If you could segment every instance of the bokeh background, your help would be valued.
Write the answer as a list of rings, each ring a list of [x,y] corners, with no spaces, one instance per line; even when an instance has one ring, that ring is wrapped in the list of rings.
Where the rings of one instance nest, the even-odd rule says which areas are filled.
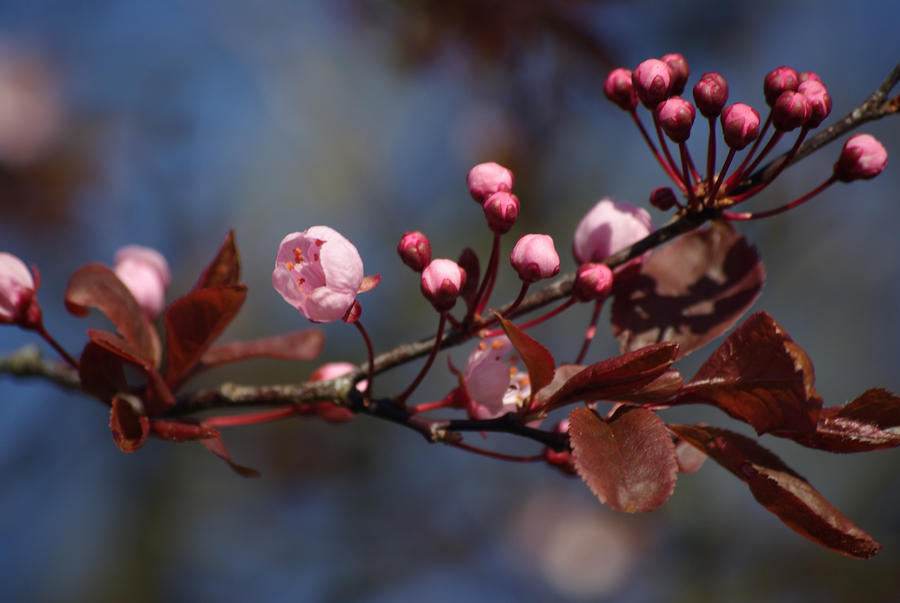
[[[38,265],[44,280],[40,294],[48,328],[73,352],[83,345],[85,328],[103,321],[68,317],[60,302],[68,275],[85,262],[110,262],[117,247],[135,242],[161,249],[174,268],[173,298],[191,286],[230,228],[235,228],[250,293],[243,311],[224,338],[256,337],[308,326],[270,287],[272,257],[283,234],[317,224],[331,224],[358,245],[369,273],[382,273],[382,286],[363,297],[364,319],[379,350],[431,333],[436,321],[393,249],[404,230],[425,230],[437,256],[455,257],[466,244],[485,254],[491,240],[463,177],[474,163],[494,159],[514,168],[523,209],[514,233],[547,232],[565,253],[577,220],[602,195],[644,203],[651,189],[666,182],[625,114],[603,99],[602,82],[608,70],[678,50],[689,60],[693,78],[713,69],[727,77],[732,99],[761,107],[763,74],[782,63],[820,74],[835,100],[831,122],[861,101],[900,59],[898,3],[835,0],[755,3],[472,0],[191,1],[7,0],[0,4],[0,247]],[[112,444],[105,407],[47,384],[0,378],[0,597],[9,601],[656,601],[792,601],[895,600],[900,580],[900,451],[841,457],[764,437],[764,441],[886,547],[872,562],[847,559],[801,539],[755,503],[744,485],[713,464],[680,479],[673,498],[657,512],[634,516],[609,512],[580,483],[541,466],[509,464],[426,443],[410,431],[365,418],[337,427],[299,420],[226,431],[226,441],[237,461],[262,469],[262,480],[242,480],[198,445],[153,442],[129,456]],[[874,181],[835,186],[807,206],[770,220],[739,226],[759,248],[768,270],[768,285],[754,309],[766,309],[807,350],[816,364],[819,390],[830,405],[843,403],[873,385],[899,392],[900,172],[894,162]],[[761,209],[797,197],[829,175],[840,141],[789,170],[754,204]],[[196,382],[197,387],[227,379],[247,383],[302,381],[314,366],[254,361]],[[587,315],[577,312],[536,335],[566,358],[576,351]],[[354,328],[326,324],[325,360],[363,360],[363,348]],[[741,426],[710,409],[690,408],[668,413],[672,421],[704,421],[740,430]],[[900,157],[900,120],[894,118],[864,126]],[[420,398],[439,397],[453,383],[440,362]],[[378,380],[383,392],[399,391],[418,367],[408,367]],[[590,357],[600,359],[617,351],[605,321]],[[0,332],[0,354],[34,339],[8,327]],[[691,375],[712,347],[683,361],[683,373]],[[518,285],[506,277],[499,290],[512,297]],[[507,452],[534,449],[498,439]],[[450,354],[461,365],[465,348]]]

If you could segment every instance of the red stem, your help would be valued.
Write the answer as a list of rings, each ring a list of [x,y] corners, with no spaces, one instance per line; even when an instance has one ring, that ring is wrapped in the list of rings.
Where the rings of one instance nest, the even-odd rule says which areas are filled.
[[[568,300],[553,310],[544,315],[540,316],[525,323],[516,326],[521,329],[527,329],[543,322],[549,319],[563,311],[575,303],[575,299],[571,296]],[[481,336],[486,338],[501,335],[506,332],[501,329],[497,329],[481,333]]]
[[[541,454],[530,456],[514,456],[484,449],[460,442],[453,442],[451,445],[458,448],[495,459],[514,462],[536,462],[543,461],[543,455]]]
[[[69,365],[78,370],[78,362],[53,338],[46,330],[42,323],[37,329],[36,329],[40,336],[58,352]]]
[[[782,206],[767,211],[752,213],[748,212],[742,213],[737,213],[723,212],[721,217],[731,220],[747,220],[763,218],[779,214],[795,207],[805,202],[821,192],[830,185],[837,181],[836,177],[833,175],[823,183],[808,193],[797,199]]]
[[[740,194],[733,197],[734,203],[738,203],[754,195],[767,186],[781,173],[785,170],[790,163],[792,159],[796,154],[801,144],[809,131],[805,126],[801,131],[794,145],[786,156],[782,159],[780,163],[770,176],[752,188]]]
[[[595,335],[596,327],[605,299],[596,301],[592,317],[587,330],[586,330],[583,343],[579,353],[574,362],[574,364],[581,364]]]
[[[296,408],[292,405],[270,410],[236,415],[218,416],[209,417],[202,420],[202,425],[209,427],[226,427],[248,425],[274,421],[289,418],[297,415]]]
[[[743,177],[742,175],[747,164],[753,157],[765,135],[772,121],[771,109],[770,112],[765,123],[758,136],[754,142],[750,150],[736,170],[733,176],[728,181],[726,185],[726,190],[731,188],[736,184],[740,182],[739,178]]]
[[[474,310],[473,315],[478,317],[486,306],[492,291],[498,267],[500,243],[500,234],[494,233],[491,255],[489,261],[483,280],[480,286],[473,305]]]
[[[655,145],[650,138],[647,132],[639,118],[636,111],[632,110],[631,115],[642,136],[649,147],[652,153],[666,173],[681,190],[685,193],[688,191],[685,185],[674,171],[668,166],[659,153]]]
[[[397,397],[397,403],[404,407],[407,399],[419,385],[433,364],[440,346],[444,330],[447,320],[447,312],[441,312],[436,336],[435,337],[435,343],[424,365],[417,376],[404,392]]]
[[[368,372],[366,388],[364,394],[364,399],[367,401],[371,400],[371,393],[374,376],[374,354],[372,342],[367,332],[359,320],[354,323],[362,336],[366,346],[369,360],[368,363]]]

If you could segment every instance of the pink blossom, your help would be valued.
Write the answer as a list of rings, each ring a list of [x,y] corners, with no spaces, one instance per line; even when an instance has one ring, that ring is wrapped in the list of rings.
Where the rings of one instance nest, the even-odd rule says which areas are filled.
[[[17,257],[7,252],[0,252],[0,323],[9,323],[22,320],[35,295],[35,283],[29,268]]]
[[[690,70],[685,58],[679,53],[668,53],[660,59],[669,66],[672,74],[672,88],[671,93],[675,95],[680,95],[683,91],[690,74]]]
[[[466,273],[457,263],[447,259],[435,259],[429,263],[422,273],[420,284],[422,293],[440,313],[451,309],[455,303],[466,280]]]
[[[697,108],[704,117],[715,117],[719,115],[727,100],[728,96],[728,86],[726,81],[719,73],[711,72],[703,75],[694,87],[693,92],[694,100]]]
[[[402,237],[397,248],[398,253],[402,261],[416,272],[421,272],[431,260],[431,249],[429,240],[421,231],[408,231]]]
[[[602,263],[589,262],[583,264],[578,268],[575,281],[573,287],[573,295],[577,300],[585,302],[603,299],[611,292],[614,279],[613,273],[609,267]]]
[[[609,73],[604,85],[604,92],[607,98],[616,104],[625,111],[632,111],[636,106],[638,102],[638,98],[632,82],[632,72],[623,68],[618,68]]]
[[[848,139],[843,148],[838,160],[834,165],[834,176],[839,180],[847,182],[857,179],[869,179],[875,177],[885,169],[887,162],[887,152],[882,144],[872,136],[867,134],[857,134]]]
[[[516,244],[510,255],[511,264],[523,281],[530,283],[556,275],[560,269],[560,259],[555,249],[552,237],[544,234],[527,234],[522,236]]]
[[[770,106],[774,105],[779,96],[786,91],[796,91],[800,81],[797,71],[795,69],[785,66],[781,66],[766,74],[764,81],[764,94],[767,104]]]
[[[645,210],[625,202],[614,202],[608,197],[597,203],[582,219],[576,228],[573,244],[573,253],[578,263],[603,261],[608,256],[644,238],[654,229],[649,213]]]
[[[514,348],[506,335],[481,340],[469,356],[465,376],[466,389],[470,399],[469,414],[472,418],[479,419],[495,418],[517,410],[524,401],[530,396],[531,390],[527,374],[518,370],[513,352]]]
[[[689,137],[695,117],[695,110],[693,105],[688,101],[678,96],[674,96],[658,104],[655,111],[658,122],[668,137],[677,143],[685,142]]]
[[[759,114],[755,109],[743,103],[735,103],[725,108],[720,117],[722,126],[723,136],[728,146],[736,150],[741,150],[749,144],[759,136]]]
[[[356,247],[338,232],[327,226],[314,226],[305,231],[292,233],[283,238],[279,246],[272,278],[273,285],[287,303],[298,309],[305,317],[314,322],[329,322],[342,319],[352,306],[363,279],[363,264]]]
[[[517,219],[520,207],[520,203],[517,196],[505,191],[500,191],[489,196],[485,201],[483,205],[483,210],[490,229],[497,234],[504,234],[509,231]]]
[[[165,305],[165,292],[171,281],[171,277],[167,261],[160,253],[151,248],[135,245],[130,245],[119,249],[114,256],[114,271],[116,275],[126,286],[149,318],[154,319],[161,313]]]
[[[488,197],[497,192],[502,191],[508,192],[512,190],[514,182],[513,173],[508,169],[494,162],[486,162],[474,166],[467,175],[467,185],[473,199],[479,203],[483,203]]]
[[[634,87],[640,100],[648,109],[653,110],[659,102],[663,101],[672,94],[673,82],[672,68],[666,63],[657,59],[648,59],[640,64],[632,73],[632,79]]]

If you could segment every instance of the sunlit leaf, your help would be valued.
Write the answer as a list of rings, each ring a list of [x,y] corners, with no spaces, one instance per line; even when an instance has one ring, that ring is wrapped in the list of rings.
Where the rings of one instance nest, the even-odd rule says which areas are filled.
[[[220,286],[238,285],[240,278],[240,255],[235,244],[234,231],[230,230],[212,262],[206,267],[194,287],[194,290]]]
[[[502,327],[527,369],[532,391],[539,391],[552,381],[555,368],[555,361],[551,353],[542,345],[528,335],[514,324],[498,315]]]

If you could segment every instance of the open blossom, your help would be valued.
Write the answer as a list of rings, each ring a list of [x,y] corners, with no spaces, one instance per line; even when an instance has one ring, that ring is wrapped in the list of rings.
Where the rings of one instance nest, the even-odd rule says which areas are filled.
[[[465,386],[470,399],[469,414],[473,419],[491,419],[516,410],[530,396],[531,388],[527,373],[518,370],[513,354],[514,349],[507,336],[498,336],[480,341],[469,356],[465,376]]]
[[[574,256],[578,263],[603,261],[608,256],[646,237],[654,229],[648,211],[625,202],[614,202],[607,197],[597,203],[582,219],[576,228],[573,244]]]
[[[29,268],[17,257],[7,252],[0,252],[0,324],[20,321],[26,318],[25,314],[31,305],[35,294],[35,283]]]
[[[363,264],[356,247],[338,232],[327,226],[314,226],[302,232],[295,232],[285,236],[279,245],[272,280],[274,288],[280,293],[286,302],[299,310],[305,317],[314,322],[328,322],[342,319],[353,304],[363,279]]]
[[[156,318],[162,311],[165,305],[165,292],[171,281],[171,277],[167,261],[160,253],[151,248],[135,245],[130,245],[122,248],[117,251],[114,258],[114,271],[117,277],[124,283],[147,315],[152,319]]]

